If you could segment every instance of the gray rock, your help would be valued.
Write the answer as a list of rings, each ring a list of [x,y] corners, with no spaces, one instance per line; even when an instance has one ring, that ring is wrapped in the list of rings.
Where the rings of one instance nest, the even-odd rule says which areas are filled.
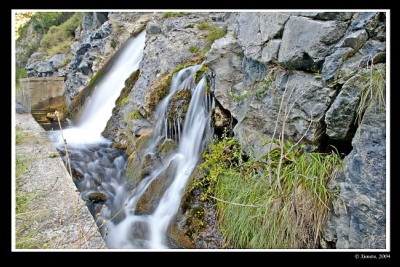
[[[76,55],[84,55],[89,49],[90,47],[91,49],[91,44],[89,43],[83,43],[81,44],[80,44],[76,51],[75,50]]]
[[[28,112],[20,103],[16,103],[15,105],[15,109],[17,113],[21,114],[25,113],[29,113]]]
[[[83,31],[86,33],[89,33],[94,30],[98,28],[106,21],[107,21],[108,12],[86,12],[82,18],[82,23],[81,23]]]
[[[46,61],[42,61],[35,65],[35,71],[38,73],[39,77],[45,77],[46,75],[50,75],[55,71],[56,71],[50,62]]]
[[[260,87],[255,86],[248,94],[247,104],[241,105],[242,108],[236,108],[232,115],[238,120],[238,124],[235,126],[234,131],[245,151],[257,158],[266,153],[267,148],[262,146],[267,139],[278,138],[281,133],[284,133],[285,139],[294,142],[301,140],[303,144],[307,144],[307,150],[313,151],[318,147],[320,138],[324,128],[320,122],[332,101],[335,94],[335,90],[322,86],[322,82],[314,77],[314,75],[305,73],[298,71],[287,71],[286,70],[273,70],[272,83],[262,82]],[[259,93],[261,87],[263,92]]]
[[[261,53],[261,62],[269,63],[271,62],[275,62],[278,60],[278,56],[279,50],[281,43],[281,39],[272,39],[274,40],[270,40],[263,49]]]
[[[243,13],[238,13],[235,26],[232,30],[235,32],[244,52],[244,55],[255,60],[261,60],[261,52],[267,42],[273,39],[280,38],[285,24],[289,17],[287,14],[276,12],[241,12]]]
[[[291,69],[301,69],[315,71],[320,69],[325,58],[327,56],[331,53],[331,49],[334,44],[341,39],[345,32],[347,24],[345,22],[331,21],[317,21],[302,17],[296,17],[292,16],[286,23],[279,52],[278,61],[281,64]]]
[[[321,72],[323,81],[326,83],[333,82],[331,81],[337,80],[340,72],[340,70],[343,64],[349,57],[355,53],[354,49],[350,47],[345,47],[343,48],[339,48],[335,50],[335,52],[328,56],[326,58],[322,67],[322,71]]]
[[[354,128],[356,113],[360,98],[360,95],[363,89],[366,85],[366,81],[365,76],[358,74],[348,80],[343,86],[339,94],[335,100],[332,104],[330,108],[326,113],[325,117],[326,129],[326,133],[331,139],[344,141],[354,137],[349,135],[351,128]]]
[[[340,47],[350,47],[355,51],[357,51],[364,45],[368,38],[368,34],[366,30],[362,29],[364,30],[361,30],[357,31],[345,36],[338,44],[337,46]]]
[[[242,63],[243,61],[243,51],[241,46],[238,41],[234,38],[233,33],[229,33],[224,37],[215,41],[210,50],[205,57],[205,63],[215,75],[214,80],[214,95],[224,108],[230,110],[235,118],[239,115],[234,111],[238,104],[238,103],[234,101],[231,91],[233,90],[233,86],[239,84],[243,79]]]
[[[330,20],[347,21],[351,19],[353,15],[353,13],[351,12],[292,12],[291,15],[299,16],[303,16],[316,19],[323,20]]]
[[[328,241],[336,242],[336,248],[341,249],[350,249],[354,248],[369,249],[382,249],[386,248],[386,136],[386,119],[385,110],[372,107],[367,110],[352,142],[353,150],[344,160],[344,174],[341,180],[337,181],[340,191],[339,200],[335,201],[333,205],[334,209],[325,227],[325,239]]]
[[[55,69],[58,69],[64,65],[65,65],[65,61],[67,57],[67,55],[65,54],[55,54],[55,55],[51,57],[48,61]]]
[[[244,75],[244,79],[245,85],[249,85],[254,83],[255,81],[263,79],[267,76],[268,72],[268,68],[267,65],[258,61],[253,60],[249,58],[245,57],[243,60],[242,67]]]
[[[147,25],[146,29],[146,33],[151,34],[149,35],[157,34],[161,34],[162,32],[161,27],[158,25],[154,23],[149,22]]]
[[[88,61],[90,60],[83,59],[80,63],[78,67],[77,66],[77,70],[81,72],[85,75],[89,75],[93,72],[91,72],[92,62]]]

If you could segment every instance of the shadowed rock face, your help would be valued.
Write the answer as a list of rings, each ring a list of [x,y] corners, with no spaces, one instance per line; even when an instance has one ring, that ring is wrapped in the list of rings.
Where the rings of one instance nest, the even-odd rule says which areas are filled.
[[[326,227],[326,241],[336,241],[336,248],[346,249],[357,248],[386,248],[386,146],[386,117],[385,110],[381,109],[374,109],[373,107],[368,109],[352,141],[353,149],[349,155],[344,159],[344,172],[342,178],[336,182],[340,190],[339,200],[333,203],[333,211]]]

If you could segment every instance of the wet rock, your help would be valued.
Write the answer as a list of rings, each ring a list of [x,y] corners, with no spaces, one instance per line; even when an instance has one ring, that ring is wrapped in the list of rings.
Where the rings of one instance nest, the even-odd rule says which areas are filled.
[[[187,90],[183,90],[179,91],[172,95],[169,106],[167,112],[167,117],[169,121],[174,121],[178,119],[184,119],[189,107],[190,102],[191,98],[191,94],[190,90],[186,89]]]
[[[92,193],[88,195],[88,200],[92,202],[98,203],[101,202],[106,202],[108,198],[106,194],[99,192],[94,192],[96,193]]]
[[[197,189],[192,192],[185,194],[181,202],[179,210],[177,214],[168,227],[168,234],[176,245],[183,248],[208,249],[221,249],[224,245],[224,239],[217,225],[217,213],[215,205],[212,202],[200,200],[203,194],[204,193]]]
[[[172,161],[168,166],[168,167],[163,170],[150,184],[146,190],[142,195],[138,201],[135,210],[135,214],[150,214],[154,212],[158,205],[161,198],[164,194],[173,181],[174,174],[176,170],[176,164]]]
[[[80,168],[76,167],[75,168],[71,168],[72,174],[74,179],[75,178],[77,181],[81,181],[82,180],[84,176],[83,172]]]
[[[160,77],[152,83],[150,87],[149,87],[145,97],[145,102],[144,109],[146,112],[147,117],[150,117],[153,113],[160,101],[167,95],[168,95],[169,88],[169,84],[167,82],[170,77],[170,74],[167,74]]]

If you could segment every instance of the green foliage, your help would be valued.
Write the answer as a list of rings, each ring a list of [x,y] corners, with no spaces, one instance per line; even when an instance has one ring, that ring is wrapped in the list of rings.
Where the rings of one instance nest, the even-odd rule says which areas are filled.
[[[83,13],[78,12],[73,14],[70,18],[60,25],[56,26],[55,25],[51,26],[43,37],[40,43],[44,49],[49,55],[53,55],[57,53],[67,53],[70,48],[69,48],[73,41],[74,33],[76,29],[80,24],[82,19]]]
[[[213,42],[218,39],[224,37],[227,33],[227,31],[225,29],[221,28],[211,25],[204,23],[202,23],[197,26],[199,30],[202,30],[207,31],[206,40],[207,38],[207,43],[205,47],[202,51],[202,55],[204,58],[205,53],[209,51]]]
[[[212,190],[217,181],[219,176],[226,170],[236,171],[240,172],[240,168],[242,164],[242,152],[239,145],[237,138],[229,138],[225,132],[219,141],[213,142],[209,145],[209,150],[204,152],[202,156],[203,156],[204,162],[198,167],[196,171],[197,175],[197,179],[192,182],[189,188],[189,192],[195,188],[202,187],[206,189],[206,193],[203,197],[203,199],[207,198],[207,194],[212,192]]]
[[[142,114],[137,110],[136,110],[132,111],[132,112],[128,114],[128,118],[131,119],[142,119],[144,118]]]
[[[194,46],[190,46],[189,49],[189,51],[193,53],[197,53],[199,50],[199,48]]]
[[[101,79],[104,75],[104,71],[105,70],[101,69],[94,75],[93,75],[87,86],[92,87],[98,84]]]
[[[27,73],[24,67],[20,67],[22,68],[16,68],[15,81],[15,83],[17,87],[17,91],[18,91],[19,83],[20,79],[25,78],[27,77]]]
[[[128,102],[129,98],[130,97],[126,97],[122,98],[119,102],[118,105],[124,105]]]
[[[216,199],[220,217],[220,227],[223,231],[226,239],[230,245],[236,248],[264,249],[279,248],[317,248],[323,223],[326,218],[330,204],[336,193],[329,189],[327,183],[340,171],[342,164],[340,157],[335,153],[328,154],[318,153],[304,153],[302,146],[288,141],[282,144],[277,140],[270,140],[265,143],[271,150],[258,160],[243,160],[246,158],[236,138],[229,138],[224,134],[221,139],[210,144],[209,150],[203,154],[204,161],[196,171],[196,178],[192,181],[190,189],[201,188],[205,191],[204,200],[208,197]]]
[[[164,18],[168,18],[178,16],[182,16],[190,13],[186,12],[164,12],[163,14]]]
[[[26,35],[29,25],[33,25],[32,26],[35,32],[40,34],[44,34],[53,26],[57,26],[63,23],[75,14],[72,12],[35,12],[33,15],[32,12],[24,12],[19,16],[31,18],[28,22],[18,28],[18,37],[17,42]]]

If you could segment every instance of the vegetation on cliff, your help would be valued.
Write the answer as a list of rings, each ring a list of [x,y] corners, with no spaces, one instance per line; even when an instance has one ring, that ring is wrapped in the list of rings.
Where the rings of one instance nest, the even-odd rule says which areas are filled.
[[[45,52],[49,55],[52,55],[60,53],[68,53],[72,44],[74,35],[76,29],[80,24],[84,13],[80,12],[76,12],[67,20],[58,26],[51,26],[43,37],[40,43]]]
[[[237,248],[257,249],[290,248],[318,248],[323,224],[326,219],[332,201],[336,193],[334,188],[328,188],[329,181],[341,171],[342,161],[337,153],[304,153],[301,146],[288,141],[283,143],[279,140],[269,140],[264,145],[270,147],[269,152],[257,160],[249,160],[242,150],[236,137],[228,137],[224,134],[220,140],[214,141],[203,155],[204,161],[199,167],[196,178],[192,182],[190,189],[203,188],[205,193],[203,199],[210,198],[216,200],[219,214],[219,226],[229,246]]]

